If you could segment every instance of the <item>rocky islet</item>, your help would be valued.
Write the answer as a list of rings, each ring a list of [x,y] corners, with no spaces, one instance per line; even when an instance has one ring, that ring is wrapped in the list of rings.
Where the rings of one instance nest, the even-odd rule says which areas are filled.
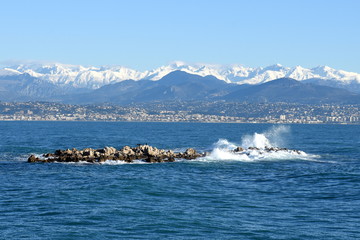
[[[77,150],[76,148],[63,150],[57,150],[53,153],[46,153],[39,157],[32,155],[28,158],[28,162],[32,163],[37,162],[49,163],[50,162],[77,162],[100,163],[104,162],[108,160],[122,161],[130,163],[136,160],[152,163],[161,162],[172,162],[176,159],[187,159],[189,160],[198,158],[206,155],[206,153],[198,153],[194,148],[189,148],[184,152],[180,152],[176,153],[171,150],[166,150],[147,145],[139,145],[135,147],[125,146],[119,150],[113,147],[107,147],[100,149],[86,148],[82,150]]]
[[[108,160],[121,161],[128,163],[132,163],[136,160],[150,163],[169,162],[173,162],[177,159],[193,160],[198,158],[207,156],[211,153],[205,152],[198,153],[195,149],[191,148],[186,149],[184,152],[175,152],[171,150],[160,149],[146,144],[147,145],[139,145],[135,147],[125,146],[119,150],[113,147],[107,147],[99,149],[86,148],[82,150],[77,150],[76,148],[63,150],[57,150],[53,153],[47,153],[40,156],[32,155],[28,158],[28,163],[34,163],[39,162],[43,163],[58,162],[79,162],[98,163],[102,163]],[[235,154],[240,154],[251,155],[254,151],[258,154],[281,152],[300,155],[304,154],[302,151],[276,147],[266,147],[263,149],[255,147],[249,147],[245,149],[239,146],[234,149],[229,151]]]

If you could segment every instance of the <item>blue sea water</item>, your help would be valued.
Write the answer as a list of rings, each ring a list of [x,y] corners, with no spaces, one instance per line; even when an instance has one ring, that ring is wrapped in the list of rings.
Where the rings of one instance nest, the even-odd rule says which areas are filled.
[[[0,122],[0,239],[299,239],[360,239],[360,125],[300,125],[276,126],[265,124],[156,123],[53,122]],[[189,147],[212,152],[210,156],[192,161],[181,160],[171,163],[141,164],[124,164],[113,162],[102,164],[63,164],[59,163],[33,164],[26,162],[28,155],[53,152],[57,149],[113,146],[119,148],[125,145],[134,146],[139,143],[147,143],[156,147],[180,151]],[[225,150],[234,146],[269,144],[275,146],[301,150],[305,154],[298,156],[289,154],[255,155],[245,158],[230,154]]]

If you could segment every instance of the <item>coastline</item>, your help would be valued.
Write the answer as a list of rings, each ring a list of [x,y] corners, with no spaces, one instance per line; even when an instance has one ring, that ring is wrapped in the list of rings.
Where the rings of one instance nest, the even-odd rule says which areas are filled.
[[[112,120],[22,120],[10,119],[8,120],[0,119],[0,122],[92,122],[97,123],[95,122],[104,123],[198,123],[221,124],[267,124],[271,125],[272,124],[279,125],[283,124],[288,125],[360,125],[360,123],[335,122],[262,122],[258,121],[246,122],[240,122],[230,121],[226,122],[206,121],[134,121]]]

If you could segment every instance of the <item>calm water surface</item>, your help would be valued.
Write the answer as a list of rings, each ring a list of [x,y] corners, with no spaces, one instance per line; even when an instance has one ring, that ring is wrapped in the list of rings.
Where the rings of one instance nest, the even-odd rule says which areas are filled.
[[[263,124],[144,123],[45,122],[44,122],[0,122],[0,239],[162,239],[166,238],[175,239],[360,239],[360,126],[334,125],[303,125],[275,126]],[[307,157],[295,157],[279,155],[268,157],[256,157],[249,159],[229,159],[221,151],[209,158],[192,161],[179,161],[172,163],[148,164],[125,164],[109,163],[101,165],[75,164],[30,164],[25,161],[30,154],[52,152],[57,149],[113,146],[119,148],[125,145],[134,146],[139,143],[146,143],[161,148],[180,150],[192,147],[202,151],[211,151],[224,144],[230,146],[244,144],[245,140],[254,140],[255,133],[262,133],[272,145],[305,151]]]

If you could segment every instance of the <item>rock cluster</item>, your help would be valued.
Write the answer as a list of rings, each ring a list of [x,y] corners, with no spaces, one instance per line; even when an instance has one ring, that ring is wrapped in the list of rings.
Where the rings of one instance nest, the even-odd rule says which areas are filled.
[[[243,147],[238,147],[233,150],[232,151],[232,152],[237,153],[242,153],[249,154],[248,150],[252,150],[257,151],[261,154],[265,152],[269,153],[270,152],[277,152],[281,151],[284,152],[288,152],[295,153],[300,155],[303,153],[299,150],[294,150],[285,148],[275,147],[268,147],[266,145],[264,149],[255,147],[248,147],[247,149],[241,148]]]
[[[135,160],[139,160],[151,163],[160,162],[172,162],[176,159],[195,159],[199,157],[204,156],[204,154],[197,153],[195,149],[189,148],[185,152],[181,153],[174,153],[173,151],[169,150],[158,149],[154,147],[147,145],[139,145],[135,147],[126,146],[119,150],[113,147],[106,147],[102,149],[98,149],[86,148],[82,150],[73,149],[61,150],[57,150],[53,153],[44,154],[40,157],[36,157],[35,155],[31,155],[28,159],[28,162],[32,163],[37,162],[80,162],[99,163],[104,162],[107,160],[115,160],[127,162],[132,162]]]

